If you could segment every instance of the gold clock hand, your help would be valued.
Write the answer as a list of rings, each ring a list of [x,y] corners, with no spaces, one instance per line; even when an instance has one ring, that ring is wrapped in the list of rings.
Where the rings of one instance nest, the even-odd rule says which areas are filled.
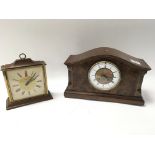
[[[36,80],[39,75],[37,75],[37,76],[32,78],[29,80],[27,85],[31,83],[31,82]]]
[[[33,78],[33,81],[37,79],[39,75],[37,75],[37,76]]]
[[[25,86],[29,85],[33,80],[36,74],[35,72],[30,79],[25,83]]]

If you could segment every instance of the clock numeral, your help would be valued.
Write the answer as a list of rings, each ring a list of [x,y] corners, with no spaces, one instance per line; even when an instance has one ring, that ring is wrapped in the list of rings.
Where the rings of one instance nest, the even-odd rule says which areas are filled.
[[[16,74],[21,78],[22,78],[22,75],[19,73]]]
[[[20,88],[15,91],[18,92],[22,90]]]
[[[107,63],[105,61],[105,68],[107,68],[107,65],[106,67]]]
[[[26,70],[25,72],[25,77],[29,76],[28,75],[28,72]]]
[[[12,86],[14,87],[18,87],[20,85],[16,84],[14,85]]]
[[[25,93],[25,91],[22,91],[22,95],[26,94]]]
[[[12,80],[18,82],[20,80],[16,79],[14,79]]]
[[[42,82],[42,80],[38,80],[37,82]]]
[[[36,87],[41,88],[41,86],[40,85],[36,85]]]

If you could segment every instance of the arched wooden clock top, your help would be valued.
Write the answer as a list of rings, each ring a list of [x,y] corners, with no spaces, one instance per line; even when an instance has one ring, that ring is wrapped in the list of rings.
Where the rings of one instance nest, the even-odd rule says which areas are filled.
[[[74,98],[86,99],[103,101],[118,102],[129,104],[138,105],[144,105],[144,101],[141,95],[141,88],[144,76],[147,71],[151,70],[150,66],[143,60],[129,55],[113,48],[105,47],[100,47],[85,52],[77,55],[73,55],[69,56],[67,60],[65,61],[65,65],[70,68],[68,76],[69,84],[65,91],[65,97]]]
[[[108,57],[114,57],[127,62],[128,63],[140,69],[142,69],[147,70],[145,71],[151,70],[150,66],[142,59],[137,58],[123,52],[113,48],[105,47],[98,47],[100,48],[96,48],[85,52],[81,54],[76,55],[72,55],[68,57],[69,58],[65,61],[65,65],[70,65],[78,63],[82,63],[84,61],[88,59],[97,57],[102,56],[102,57],[105,56],[105,58]]]

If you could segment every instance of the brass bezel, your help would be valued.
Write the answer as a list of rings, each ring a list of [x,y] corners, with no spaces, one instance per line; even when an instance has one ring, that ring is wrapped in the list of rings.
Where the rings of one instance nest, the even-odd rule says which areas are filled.
[[[12,70],[21,69],[24,68],[22,69],[26,68],[30,68],[35,66],[40,67],[42,67],[42,69],[44,77],[44,81],[45,93],[43,94],[42,95],[47,94],[48,94],[48,89],[47,78],[46,69],[45,65],[42,64],[38,65],[40,64],[36,65],[32,65],[28,66],[17,67],[19,68],[16,67],[11,69],[7,69],[3,70],[3,73],[7,89],[9,100],[11,102],[24,100],[24,99],[14,100],[13,97],[10,85],[8,78],[7,71]],[[35,95],[37,96],[33,96],[36,97],[41,95],[39,95]],[[30,98],[25,98],[25,99],[29,99]],[[31,98],[33,97],[29,97]]]

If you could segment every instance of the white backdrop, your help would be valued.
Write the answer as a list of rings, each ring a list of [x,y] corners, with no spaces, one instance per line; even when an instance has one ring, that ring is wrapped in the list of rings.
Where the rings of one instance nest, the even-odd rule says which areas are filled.
[[[0,65],[10,63],[17,59],[19,54],[24,52],[29,57],[35,60],[44,60],[47,64],[47,69],[49,88],[53,95],[54,100],[44,102],[8,111],[5,110],[7,94],[2,74],[0,76],[1,83],[0,86],[0,142],[1,150],[7,154],[25,155],[30,154],[61,154],[65,153],[69,150],[68,154],[82,154],[79,150],[84,149],[83,154],[102,154],[101,148],[103,147],[102,139],[105,139],[106,135],[121,134],[155,134],[155,95],[154,81],[155,73],[152,69],[145,77],[143,85],[143,95],[146,102],[145,106],[141,107],[119,104],[114,104],[106,102],[90,101],[75,99],[68,99],[63,97],[63,93],[68,83],[68,75],[66,66],[63,64],[70,54],[76,54],[84,52],[93,48],[104,46],[118,49],[136,57],[142,58],[154,69],[155,65],[155,46],[154,42],[155,38],[155,20],[0,20]],[[107,143],[111,142],[107,138]],[[130,150],[128,153],[131,154]]]

